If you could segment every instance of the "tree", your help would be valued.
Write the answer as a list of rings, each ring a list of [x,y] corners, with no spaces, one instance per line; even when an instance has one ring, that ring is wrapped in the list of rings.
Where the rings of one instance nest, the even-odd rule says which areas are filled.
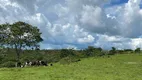
[[[88,46],[88,47],[85,51],[86,56],[98,56],[103,55],[102,52],[102,48],[96,48],[92,46]]]
[[[116,51],[116,48],[114,47],[112,47],[112,51]]]
[[[75,53],[74,55],[73,49],[61,49],[60,53],[60,57],[63,58],[69,56],[75,56]]]
[[[94,47],[92,46],[88,46],[88,47],[85,51],[86,56],[92,56],[94,54],[93,50],[94,52]]]
[[[113,55],[117,53],[115,52],[117,52],[115,47],[112,47],[112,50],[109,51],[109,55]]]
[[[8,23],[0,25],[0,44],[3,46],[13,48],[15,49],[17,57],[17,61],[19,61],[20,57],[21,50],[25,48],[35,48],[39,47],[38,43],[44,40],[41,38],[41,34],[38,28],[31,25],[27,23],[19,21],[20,22],[16,22],[12,24],[8,24]]]
[[[140,48],[136,48],[135,51],[135,52],[140,53],[141,49],[140,51]]]

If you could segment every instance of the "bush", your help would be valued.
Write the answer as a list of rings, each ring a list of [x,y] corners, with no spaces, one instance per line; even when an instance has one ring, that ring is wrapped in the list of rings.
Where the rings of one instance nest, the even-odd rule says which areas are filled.
[[[102,48],[95,48],[92,46],[88,46],[88,48],[84,50],[84,54],[88,57],[101,56],[103,56],[102,52]]]
[[[6,62],[2,64],[1,63],[1,67],[6,67],[10,68],[11,67],[15,67],[15,62],[11,61],[7,61],[9,62]]]
[[[72,49],[62,49],[60,53],[60,57],[63,58],[69,56],[75,56],[75,55]]]

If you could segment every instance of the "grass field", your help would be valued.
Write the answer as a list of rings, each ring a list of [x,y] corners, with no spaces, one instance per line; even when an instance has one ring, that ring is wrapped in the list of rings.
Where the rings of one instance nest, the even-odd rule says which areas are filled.
[[[0,71],[0,80],[142,80],[142,55],[136,54],[120,54],[122,55],[117,55],[111,56],[109,59],[108,57],[102,58],[104,57],[96,58],[89,58],[83,59],[79,62],[74,63],[67,65],[62,65],[58,63],[54,64],[51,68],[51,66],[45,67],[39,67],[21,68],[1,68]]]

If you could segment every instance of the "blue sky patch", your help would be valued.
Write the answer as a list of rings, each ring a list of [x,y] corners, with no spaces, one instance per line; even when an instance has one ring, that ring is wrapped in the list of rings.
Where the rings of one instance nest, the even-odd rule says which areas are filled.
[[[111,7],[112,6],[124,4],[128,2],[128,0],[110,0],[112,1],[108,4],[104,6],[107,7]]]

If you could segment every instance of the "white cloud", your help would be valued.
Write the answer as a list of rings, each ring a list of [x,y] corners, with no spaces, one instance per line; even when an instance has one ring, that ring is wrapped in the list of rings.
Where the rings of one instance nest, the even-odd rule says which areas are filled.
[[[132,43],[131,41],[132,45],[133,50],[134,49],[138,48],[142,48],[142,38],[135,38],[137,39],[132,39]]]
[[[141,0],[129,0],[128,3],[127,3],[123,5],[118,6],[111,9],[116,13],[113,13],[117,15],[117,16],[116,18],[118,22],[118,26],[120,29],[120,36],[129,37],[136,37],[134,38],[141,36],[142,34],[141,29],[142,29],[141,25],[142,26],[141,22],[142,18],[141,12],[140,5]],[[125,31],[125,35],[124,33]]]
[[[131,48],[133,49],[137,47],[142,47],[140,46],[141,42],[141,38],[137,38],[142,35],[142,22],[141,24],[142,18],[142,10],[139,5],[141,4],[141,0],[129,0],[128,3],[123,4],[119,5],[106,7],[103,5],[108,4],[109,4],[111,0],[74,0],[76,1],[68,0],[59,0],[61,1],[53,0],[4,0],[0,0],[0,23],[4,23],[7,22],[12,23],[16,21],[24,21],[29,23],[40,28],[41,32],[43,33],[42,36],[43,37],[45,41],[43,42],[46,44],[41,44],[46,48],[59,48],[66,47],[83,48],[89,45],[90,45],[94,44],[96,46],[106,48],[112,48],[110,47],[115,46],[118,48]],[[95,35],[98,34],[97,36]]]
[[[78,41],[80,43],[90,43],[94,42],[94,37],[92,35],[88,35],[88,36],[83,38],[79,38]]]
[[[137,48],[142,48],[142,38],[127,38],[118,36],[114,36],[102,35],[96,35],[98,36],[98,40],[97,41],[94,45],[94,46],[99,47],[101,47],[105,49],[111,49],[111,47],[116,47],[118,49],[133,49],[133,50]]]
[[[63,43],[79,43],[77,42],[81,43],[80,42],[84,43],[88,43],[91,42],[89,43],[93,42],[94,38],[89,34],[82,29],[78,27],[80,26],[76,25],[72,25],[68,23],[68,24],[63,25],[59,24],[55,24],[52,26],[53,27],[49,29],[49,32],[52,37],[55,37],[56,42]]]
[[[81,13],[81,17],[80,21],[84,24],[89,25],[96,27],[104,27],[105,23],[104,25],[105,21],[104,23],[102,19],[103,18],[102,11],[103,10],[99,7],[98,6],[96,7],[85,5],[87,6],[83,6],[83,12]]]

